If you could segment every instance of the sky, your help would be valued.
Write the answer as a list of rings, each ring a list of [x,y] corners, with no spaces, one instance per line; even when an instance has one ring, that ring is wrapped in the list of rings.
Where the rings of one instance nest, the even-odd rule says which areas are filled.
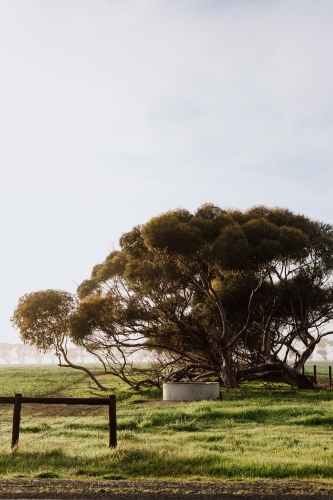
[[[102,261],[117,244],[122,233],[160,213],[180,207],[193,211],[204,203],[244,210],[255,205],[280,206],[333,224],[332,202],[333,158],[333,32],[332,28],[333,4],[331,0],[92,0],[0,0],[0,169],[1,275],[0,342],[19,343],[19,333],[11,327],[10,318],[20,297],[27,293],[50,288],[75,292],[76,286],[89,277],[93,266]]]

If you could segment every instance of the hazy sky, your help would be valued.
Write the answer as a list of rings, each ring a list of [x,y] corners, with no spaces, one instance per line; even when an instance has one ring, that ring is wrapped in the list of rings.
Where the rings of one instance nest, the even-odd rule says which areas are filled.
[[[243,209],[259,204],[286,207],[332,224],[333,136],[333,4],[330,0],[0,0],[0,175],[2,292],[0,314],[0,341],[17,342],[19,337],[8,321],[21,295],[50,287],[75,292],[76,284],[89,277],[93,265],[102,261],[117,242],[121,233],[161,212],[181,206],[193,210],[205,202]]]

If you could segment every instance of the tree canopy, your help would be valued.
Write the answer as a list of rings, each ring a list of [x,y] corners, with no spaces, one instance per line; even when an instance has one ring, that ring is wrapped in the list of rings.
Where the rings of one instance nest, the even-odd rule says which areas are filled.
[[[244,212],[237,210],[224,210],[212,204],[202,205],[194,214],[184,209],[177,209],[157,216],[121,236],[119,250],[112,251],[102,263],[95,266],[90,277],[78,287],[79,302],[69,316],[68,334],[73,341],[97,356],[107,370],[137,387],[146,384],[160,385],[162,381],[197,380],[212,377],[220,380],[228,387],[236,387],[242,380],[257,379],[283,381],[298,387],[311,387],[312,381],[300,373],[302,367],[322,338],[330,334],[328,326],[333,316],[333,227],[285,209],[259,206]],[[134,353],[143,353],[150,359],[150,370],[139,380],[132,361]],[[20,321],[16,319],[16,326],[21,327]]]

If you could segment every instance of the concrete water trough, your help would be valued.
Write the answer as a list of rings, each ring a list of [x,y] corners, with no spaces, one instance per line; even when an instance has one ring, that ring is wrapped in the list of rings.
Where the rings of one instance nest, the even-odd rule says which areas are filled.
[[[177,382],[175,383],[169,383],[163,384],[163,400],[168,401],[190,401],[213,400],[219,399],[220,395],[220,390],[218,382]]]

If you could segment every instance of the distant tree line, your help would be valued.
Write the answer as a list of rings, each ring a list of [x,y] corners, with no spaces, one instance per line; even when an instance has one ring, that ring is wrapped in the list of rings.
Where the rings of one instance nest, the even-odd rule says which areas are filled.
[[[11,364],[11,363],[23,365],[31,361],[35,362],[39,364],[46,363],[56,363],[57,359],[53,350],[42,351],[37,349],[35,346],[21,343],[17,344],[13,344],[6,342],[0,342],[0,363]],[[87,353],[82,348],[74,347],[69,347],[69,356],[73,361],[78,360],[83,363],[87,360]]]

